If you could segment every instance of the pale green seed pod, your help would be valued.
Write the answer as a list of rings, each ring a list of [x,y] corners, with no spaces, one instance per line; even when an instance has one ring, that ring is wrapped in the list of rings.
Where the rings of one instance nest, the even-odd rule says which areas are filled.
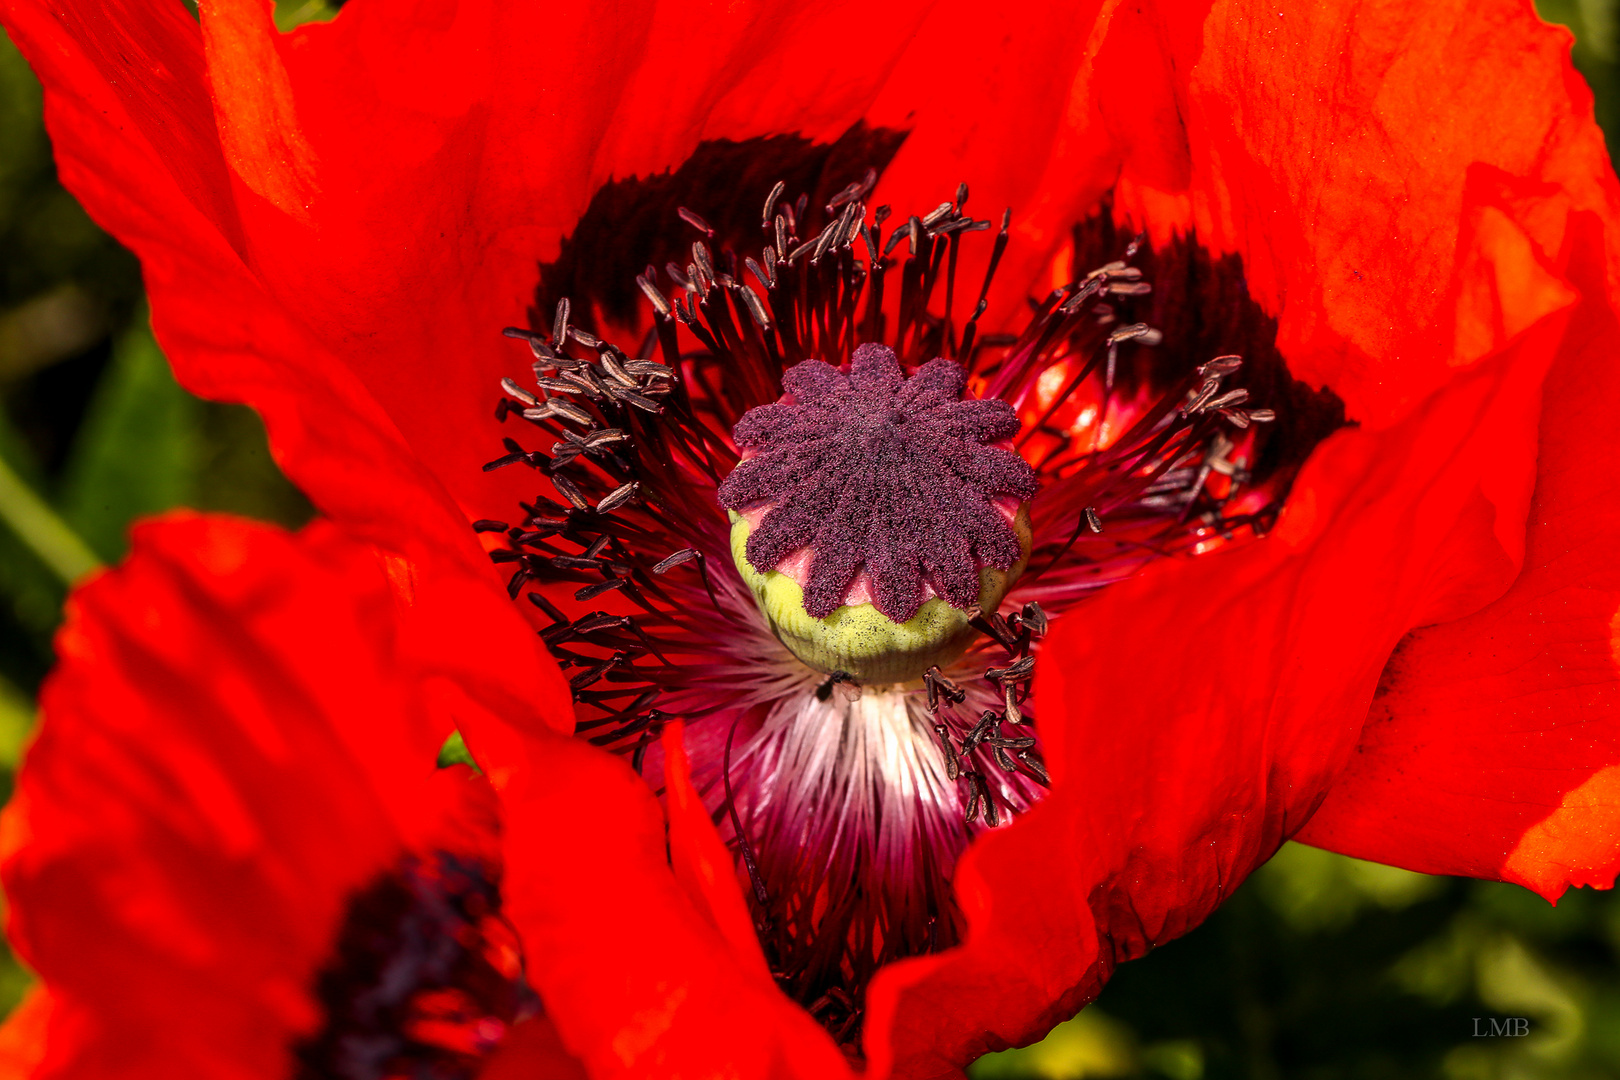
[[[746,544],[752,528],[745,518],[732,511],[730,541],[734,561],[773,633],[805,664],[824,673],[844,672],[862,685],[885,685],[918,680],[932,665],[944,666],[960,656],[976,633],[968,624],[974,612],[957,609],[936,595],[923,603],[914,616],[901,624],[891,620],[870,603],[840,606],[822,620],[805,612],[801,583],[779,570],[757,571],[746,557]],[[986,565],[980,568],[979,610],[993,613],[1027,565],[1031,546],[1031,528],[1026,504],[1020,506],[1012,524],[1019,541],[1020,559],[1005,572]]]

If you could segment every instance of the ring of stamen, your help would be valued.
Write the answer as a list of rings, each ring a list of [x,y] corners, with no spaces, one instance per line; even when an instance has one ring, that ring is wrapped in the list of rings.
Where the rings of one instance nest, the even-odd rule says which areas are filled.
[[[1158,344],[1158,331],[1121,316],[1150,292],[1129,244],[1123,257],[1052,292],[1017,336],[980,334],[991,278],[1010,237],[1003,214],[979,296],[961,325],[954,270],[963,235],[995,227],[963,213],[967,191],[883,235],[888,209],[866,210],[874,174],[839,191],[822,209],[773,189],[765,201],[765,245],[758,258],[710,248],[713,226],[691,211],[680,216],[702,234],[687,262],[636,279],[654,314],[640,348],[627,352],[584,327],[564,300],[546,330],[513,329],[535,352],[534,390],[507,383],[497,417],[519,416],[551,439],[549,452],[512,441],[489,468],[526,464],[548,479],[555,492],[525,503],[519,524],[482,520],[475,527],[506,535],[491,557],[514,568],[509,587],[543,614],[541,636],[571,681],[581,736],[644,765],[665,716],[686,717],[695,772],[752,881],[755,922],[776,979],[844,1041],[859,1033],[862,987],[882,963],[953,944],[961,926],[948,883],[955,859],[971,837],[1029,807],[1047,782],[1027,690],[1048,620],[1150,559],[1216,546],[1275,515],[1275,492],[1245,487],[1266,410],[1250,408],[1228,357],[1147,385],[1131,380],[1142,352]],[[810,404],[860,346],[895,357],[881,375],[891,399],[906,367],[954,388],[981,438],[950,459],[984,469],[976,506],[1027,499],[1034,532],[1025,575],[1006,596],[985,601],[957,547],[954,563],[929,562],[914,545],[870,543],[806,574],[807,617],[846,600],[854,563],[876,568],[872,590],[891,621],[936,599],[959,603],[972,630],[965,654],[924,667],[913,684],[882,689],[829,662],[812,671],[771,634],[730,554],[732,527],[720,504],[758,514],[742,562],[771,570],[808,535],[790,509],[852,437],[911,425],[874,399],[856,419],[820,418],[839,432],[817,451],[804,451]],[[985,567],[1008,562],[1005,525],[977,516],[966,547]],[[925,531],[957,517],[905,489],[883,500]],[[896,436],[897,458],[912,461],[918,448]]]

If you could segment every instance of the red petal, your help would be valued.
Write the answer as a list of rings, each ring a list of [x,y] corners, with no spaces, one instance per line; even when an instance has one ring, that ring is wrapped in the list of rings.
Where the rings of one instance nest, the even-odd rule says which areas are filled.
[[[1620,436],[1613,419],[1620,407],[1620,375],[1611,358],[1620,330],[1612,306],[1595,301],[1584,305],[1544,391],[1536,487],[1531,509],[1525,570],[1503,598],[1471,617],[1415,631],[1396,650],[1350,765],[1299,838],[1334,850],[1423,871],[1516,881],[1554,900],[1569,885],[1611,886],[1620,863],[1620,609]],[[1600,251],[1588,250],[1584,262],[1590,295],[1601,296],[1606,271]]]
[[[1005,206],[1013,209],[1012,241],[998,270],[987,321],[992,325],[1023,319],[1026,295],[1040,296],[1053,287],[1046,268],[1069,243],[1071,226],[1091,212],[1119,176],[1121,150],[1097,118],[1097,53],[1114,4],[1093,0],[1041,0],[1013,5],[988,5],[970,0],[949,0],[935,7],[866,116],[869,123],[911,132],[884,175],[873,200],[893,203],[897,214],[923,213],[951,197],[959,180],[970,184],[970,213],[997,222]],[[963,242],[960,278],[976,290],[988,257],[990,243]],[[1128,86],[1159,97],[1167,97],[1141,55],[1133,52]]]
[[[6,21],[46,86],[50,124],[64,180],[98,220],[142,257],[158,334],[185,385],[208,397],[249,401],[265,415],[280,462],[324,511],[380,543],[399,547],[402,520],[415,540],[481,565],[466,519],[509,515],[530,482],[479,468],[501,452],[492,413],[501,377],[526,375],[526,348],[498,336],[501,326],[525,322],[539,260],[550,259],[598,185],[613,176],[657,173],[681,161],[702,138],[745,137],[788,129],[826,137],[857,121],[923,6],[886,11],[884,35],[858,50],[819,50],[817,64],[786,83],[778,77],[804,41],[843,35],[862,8],[807,2],[707,15],[688,6],[643,3],[606,20],[590,5],[356,4],[334,22],[278,36],[261,0],[204,2],[201,29],[181,12],[138,4],[9,2]]]
[[[411,457],[390,420],[326,347],[278,305],[248,259],[233,183],[218,144],[197,23],[170,5],[115,4],[53,6],[10,4],[6,20],[47,86],[47,110],[63,179],[99,220],[142,256],[157,328],[184,383],[208,397],[249,401],[266,415],[278,453],[314,498],[370,525],[374,534],[387,535],[386,521],[404,518],[445,544],[452,505]],[[453,543],[466,546],[458,521]]]
[[[76,590],[57,646],[61,662],[43,690],[41,730],[27,757],[0,836],[12,940],[51,991],[49,1056],[41,1076],[282,1076],[290,1066],[289,1043],[320,1019],[309,991],[349,894],[416,842],[451,840],[438,798],[428,787],[438,742],[399,666],[394,646],[393,599],[373,553],[318,525],[296,538],[276,529],[224,519],[181,516],[135,529],[129,562]],[[489,842],[486,836],[463,834],[456,850]]]
[[[1014,206],[1014,241],[998,275],[991,317],[1017,318],[1023,294],[1052,288],[1048,267],[1066,244],[1070,227],[1112,191],[1115,213],[1160,238],[1191,229],[1210,250],[1242,255],[1250,294],[1279,319],[1279,342],[1296,378],[1333,388],[1357,422],[1380,427],[1400,418],[1458,371],[1478,362],[1567,298],[1515,277],[1534,260],[1492,245],[1520,243],[1557,253],[1563,242],[1564,201],[1614,218],[1617,202],[1601,134],[1591,120],[1591,93],[1567,62],[1568,32],[1544,24],[1523,4],[1495,3],[1468,9],[1398,6],[1371,12],[1347,6],[1210,0],[1020,6],[1001,15],[965,1],[930,18],[867,119],[912,130],[885,175],[878,197],[899,207],[933,205],[961,178],[970,181],[977,213],[991,217]],[[1555,184],[1561,196],[1516,220],[1524,239],[1494,237],[1468,220],[1472,186],[1497,171]],[[939,56],[972,57],[953,68],[945,93],[929,95]],[[963,244],[963,274],[975,282],[988,244]],[[967,41],[1004,43],[1005,49],[964,46]]]
[[[405,612],[420,611],[430,638],[448,611],[488,629],[439,641],[442,662],[476,673],[476,689],[530,710],[564,692],[554,666],[533,642],[523,645],[523,621],[495,591],[493,574],[460,509],[349,365],[356,338],[369,339],[381,331],[355,321],[363,311],[386,320],[390,313],[353,298],[340,273],[306,252],[300,257],[320,283],[277,281],[265,260],[287,250],[297,231],[277,225],[271,237],[248,238],[238,206],[257,207],[220,148],[197,22],[165,4],[42,5],[19,1],[6,9],[7,23],[46,83],[48,116],[63,178],[100,221],[141,254],[157,330],[184,384],[207,397],[251,402],[265,417],[278,459],[318,504],[393,554],[389,571]],[[426,391],[418,406],[434,395],[408,361],[440,369],[456,349],[423,344],[432,354],[402,352],[397,342],[378,347],[391,361],[384,380],[392,390]],[[488,400],[463,419],[432,405],[431,425],[438,438],[477,430]],[[338,312],[321,313],[294,292],[335,296]],[[480,475],[477,462],[438,463],[454,474]],[[568,725],[568,710],[548,718]]]
[[[504,432],[490,418],[502,375],[524,376],[529,361],[523,344],[499,338],[500,326],[525,322],[538,260],[550,258],[598,185],[613,175],[657,172],[680,161],[700,139],[794,130],[827,137],[856,121],[922,9],[890,8],[884,38],[859,50],[822,51],[816,69],[786,83],[777,77],[800,42],[844,34],[856,9],[830,4],[778,5],[716,19],[648,3],[605,24],[589,5],[355,4],[336,22],[277,36],[260,0],[205,2],[201,26],[166,7],[9,0],[5,19],[46,85],[49,121],[64,180],[98,220],[141,256],[158,334],[185,386],[209,398],[248,401],[264,415],[279,462],[325,513],[400,557],[414,578],[413,592],[441,611],[457,606],[455,576],[496,577],[467,527],[469,518],[508,518],[532,491],[526,468],[484,474]],[[507,704],[562,690],[536,648],[516,664],[485,664],[481,676]],[[566,728],[567,709],[545,715]]]
[[[695,905],[722,935],[740,965],[769,979],[769,973],[746,903],[738,887],[735,857],[727,850],[693,784],[683,739],[684,724],[673,720],[666,725],[662,736],[671,868]]]
[[[15,0],[9,17],[49,88],[54,133],[69,184],[147,262],[159,329],[188,385],[259,404],[289,470],[326,510],[387,543],[401,518],[467,560],[477,558],[444,493],[474,517],[507,512],[519,488],[476,469],[493,451],[482,423],[498,376],[523,372],[522,346],[493,338],[496,326],[521,319],[537,258],[547,258],[602,178],[668,168],[702,137],[744,137],[782,129],[826,136],[858,118],[915,129],[884,189],[911,202],[970,177],[987,205],[1028,206],[1003,282],[1022,293],[1064,238],[1066,227],[1118,178],[1123,208],[1159,230],[1196,224],[1205,243],[1244,254],[1255,293],[1281,314],[1283,340],[1299,375],[1332,383],[1362,422],[1384,424],[1553,305],[1525,290],[1496,330],[1459,332],[1453,282],[1475,254],[1458,240],[1466,161],[1556,178],[1580,204],[1600,205],[1601,141],[1583,114],[1561,105],[1572,85],[1561,36],[1510,5],[1450,30],[1413,35],[1407,10],[1304,33],[1312,12],[1111,7],[1028,11],[942,10],[924,24],[910,7],[885,11],[887,48],[821,52],[788,93],[775,75],[788,45],[836,31],[850,11],[777,7],[716,22],[650,7],[607,36],[587,9],[362,4],[334,23],[276,37],[258,0],[223,0],[206,6],[210,87],[203,87],[196,29],[141,7],[43,10]],[[1321,110],[1282,104],[1309,100],[1342,57],[1357,84]],[[934,67],[969,40],[1001,42],[942,83]],[[1505,41],[1519,42],[1510,79],[1475,61]],[[1391,230],[1362,228],[1370,190],[1395,207]],[[1446,132],[1446,144],[1394,142],[1366,132]],[[208,89],[217,103],[219,142],[209,145]],[[571,108],[554,111],[550,95],[566,91]],[[1536,158],[1549,137],[1566,152]],[[1281,29],[1245,37],[1255,21]],[[1531,238],[1557,247],[1538,222]]]
[[[666,859],[666,824],[655,799],[641,778],[611,756],[573,739],[547,734],[526,738],[489,731],[487,717],[479,752],[511,778],[502,795],[506,805],[508,869],[503,889],[509,914],[526,943],[530,975],[569,1051],[582,1060],[593,1078],[698,1076],[838,1078],[851,1076],[843,1057],[823,1030],[800,1007],[781,994],[757,960],[717,929],[712,893],[700,887],[698,903]],[[693,841],[692,821],[671,816],[673,845]],[[716,841],[711,827],[694,849]]]
[[[517,1025],[504,1037],[498,1049],[478,1073],[479,1080],[589,1080],[583,1065],[563,1047],[555,1026],[546,1015],[532,1018]]]
[[[6,1018],[0,1029],[0,1079],[13,1080],[34,1076],[45,1057],[53,1004],[48,992],[36,983]]]
[[[932,1075],[987,1048],[1030,1038],[1092,996],[1113,965],[1192,928],[1312,813],[1353,749],[1385,659],[1408,630],[1476,610],[1505,589],[1516,573],[1535,455],[1539,386],[1564,332],[1564,315],[1554,313],[1518,336],[1508,349],[1456,375],[1446,388],[1392,427],[1345,429],[1322,444],[1302,472],[1271,537],[1185,562],[1161,562],[1132,582],[1113,587],[1055,630],[1038,668],[1037,701],[1055,787],[1050,797],[1026,818],[974,845],[958,874],[957,888],[972,929],[963,949],[884,974],[873,991],[869,1048],[877,1061],[893,1057],[897,1075]],[[1520,184],[1477,177],[1469,219],[1506,260],[1521,229]],[[1571,257],[1589,260],[1603,248],[1602,222],[1593,215],[1571,215],[1568,246],[1558,253],[1536,252],[1532,288],[1575,295],[1561,279]]]
[[[1116,23],[1142,10],[1140,31],[1120,29],[1139,66],[1162,65],[1175,90],[1168,104],[1123,78],[1098,86],[1105,118],[1134,133],[1163,130],[1186,141],[1186,184],[1165,139],[1138,139],[1126,156],[1119,189],[1121,208],[1162,233],[1172,224],[1196,228],[1201,243],[1242,255],[1250,293],[1279,318],[1279,344],[1295,377],[1336,390],[1352,419],[1373,427],[1393,423],[1456,373],[1486,358],[1568,296],[1518,275],[1536,273],[1530,247],[1557,254],[1569,203],[1614,218],[1618,201],[1600,133],[1591,120],[1591,95],[1568,62],[1569,33],[1544,24],[1522,3],[1368,10],[1348,5],[1246,2],[1166,4],[1156,19],[1151,8],[1118,8]],[[1469,214],[1481,177],[1494,174],[1540,180],[1539,209],[1513,216],[1521,237],[1479,227]]]
[[[1182,190],[1174,156],[1152,133],[1164,104],[1150,92],[1135,118],[1120,194],[1132,215],[1162,228],[1180,219],[1205,241],[1244,254],[1252,290],[1280,312],[1283,345],[1296,375],[1325,380],[1344,397],[1361,428],[1323,444],[1302,474],[1271,540],[1183,565],[1161,565],[1059,627],[1040,667],[1041,718],[1057,786],[1047,802],[1012,827],[974,846],[958,874],[958,895],[970,917],[971,937],[960,951],[898,967],[881,976],[871,995],[868,1047],[900,1075],[943,1075],[984,1049],[1032,1038],[1093,995],[1112,966],[1195,925],[1314,810],[1349,757],[1384,660],[1411,627],[1458,617],[1495,598],[1514,579],[1523,551],[1540,383],[1573,296],[1568,264],[1604,246],[1618,199],[1560,38],[1523,10],[1337,23],[1287,7],[1213,12],[1207,21],[1151,18],[1152,10],[1116,8],[1121,42],[1145,45],[1136,11],[1178,74],[1174,100],[1188,120],[1191,168]],[[1473,140],[1481,110],[1505,119],[1502,139]],[[1391,228],[1365,228],[1368,205],[1389,204]],[[1574,834],[1564,818],[1540,842],[1549,849]],[[1132,104],[1103,91],[1103,114]],[[1357,132],[1379,132],[1378,146],[1356,145]]]

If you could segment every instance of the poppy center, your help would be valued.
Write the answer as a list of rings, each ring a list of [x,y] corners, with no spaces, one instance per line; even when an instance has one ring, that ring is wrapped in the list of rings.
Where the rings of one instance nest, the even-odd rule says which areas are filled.
[[[331,1080],[378,1080],[407,1076],[424,1080],[471,1080],[514,1023],[539,1011],[539,1000],[521,976],[521,946],[500,915],[499,889],[488,870],[477,862],[440,851],[428,857],[408,857],[393,871],[382,875],[351,899],[331,960],[317,979],[316,996],[325,1009],[325,1025],[294,1050],[300,1078]]]
[[[1275,326],[1247,297],[1236,261],[1213,262],[1189,235],[1155,247],[1118,229],[1107,205],[1078,225],[1058,283],[1020,319],[986,321],[992,280],[1011,241],[1009,210],[997,222],[968,215],[966,184],[949,201],[905,218],[865,203],[896,140],[856,128],[831,149],[789,139],[707,144],[676,172],[606,186],[542,276],[529,326],[506,331],[529,346],[535,379],[504,379],[496,420],[522,420],[488,470],[524,465],[542,483],[514,521],[478,520],[493,561],[510,567],[509,592],[535,608],[538,633],[570,683],[580,737],[623,756],[660,786],[659,730],[668,716],[684,718],[694,778],[746,878],[757,934],[777,983],[855,1053],[868,981],[884,964],[955,945],[965,926],[950,881],[967,843],[1032,807],[1048,783],[1031,685],[1047,626],[1154,559],[1195,557],[1266,532],[1308,447],[1342,421],[1342,411],[1290,378],[1274,346]],[[790,150],[812,166],[774,181],[766,170]]]
[[[1030,536],[1024,505],[1038,488],[1034,471],[1006,442],[1021,426],[1011,405],[998,399],[963,399],[968,376],[960,363],[936,357],[907,376],[892,348],[870,342],[855,349],[847,371],[814,359],[797,364],[783,375],[784,396],[775,403],[750,410],[733,428],[734,441],[745,456],[718,489],[718,499],[731,512],[733,557],[775,633],[798,657],[824,673],[844,672],[860,682],[907,681],[959,655],[973,632],[968,621],[977,610],[994,611],[1028,559]]]

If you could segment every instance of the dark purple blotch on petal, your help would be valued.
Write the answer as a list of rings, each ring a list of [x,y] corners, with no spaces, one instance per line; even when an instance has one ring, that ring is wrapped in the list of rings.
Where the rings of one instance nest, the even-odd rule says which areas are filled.
[[[738,446],[756,451],[721,483],[718,499],[725,508],[741,511],[762,505],[773,506],[747,540],[747,560],[763,574],[806,544],[814,550],[804,594],[805,611],[820,619],[835,611],[862,564],[872,578],[875,607],[897,623],[913,617],[923,601],[925,580],[951,605],[965,610],[977,603],[981,565],[1007,571],[1022,555],[1017,533],[993,501],[1002,497],[1029,499],[1038,487],[1034,471],[1014,450],[992,444],[1012,437],[1020,424],[1010,404],[996,399],[962,400],[967,378],[960,364],[940,358],[924,364],[907,379],[893,350],[877,343],[856,348],[848,374],[819,360],[806,360],[784,376],[785,400],[748,411],[733,429]]]

